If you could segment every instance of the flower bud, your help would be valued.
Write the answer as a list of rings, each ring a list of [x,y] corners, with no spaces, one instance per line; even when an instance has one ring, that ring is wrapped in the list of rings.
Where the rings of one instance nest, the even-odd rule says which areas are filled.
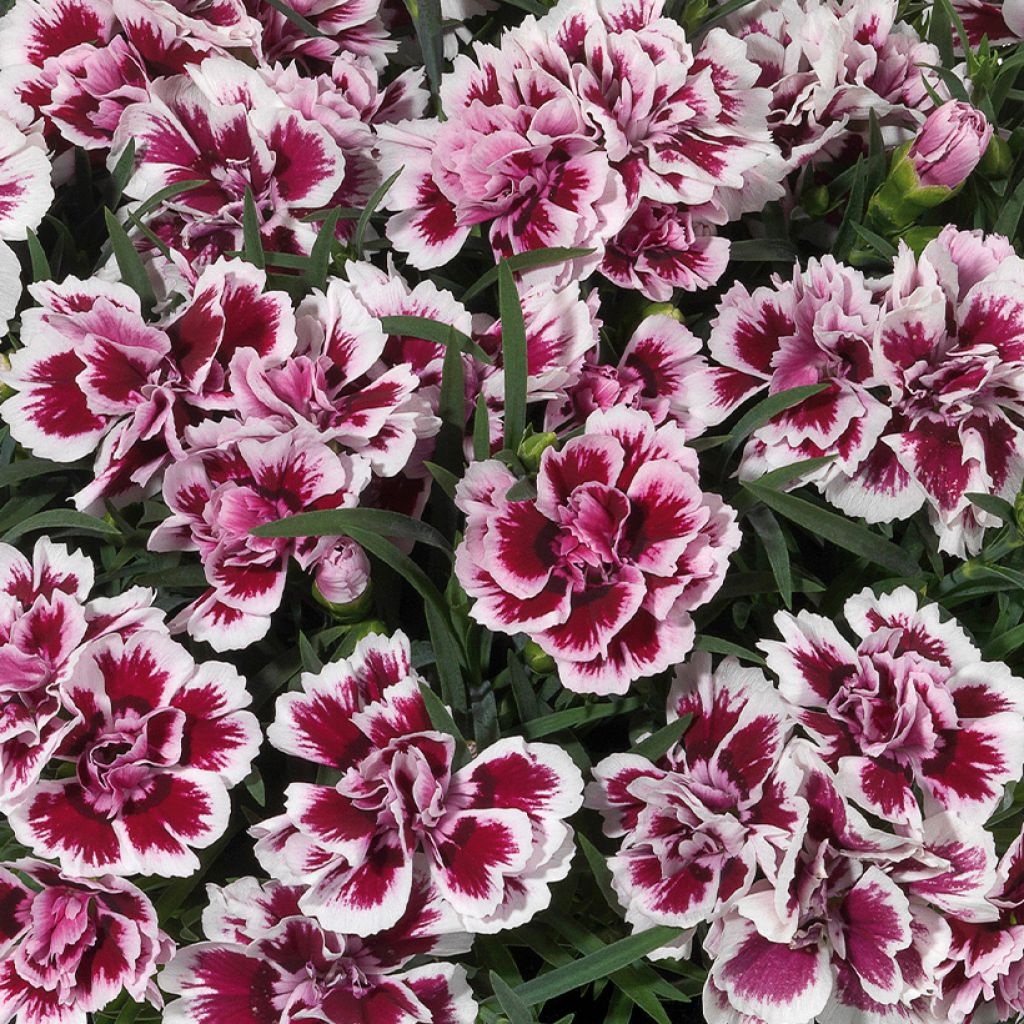
[[[524,659],[531,670],[538,674],[549,674],[555,670],[555,662],[536,642],[528,640],[523,650]]]
[[[906,154],[906,158],[914,168],[920,188],[941,187],[952,189],[959,187],[979,164],[992,136],[993,129],[981,111],[966,103],[951,99],[928,116]]]
[[[313,592],[315,599],[327,608],[335,618],[342,622],[358,622],[368,614],[372,606],[370,587],[370,566],[365,553],[359,545],[346,538],[341,538],[335,548],[322,557],[319,563]]]
[[[539,467],[542,454],[545,450],[553,445],[557,439],[557,435],[551,431],[542,433],[532,434],[523,440],[518,451],[518,455],[523,464],[529,472],[536,472]]]
[[[979,172],[989,179],[1002,179],[1008,176],[1013,164],[1013,154],[1008,143],[998,135],[993,135],[978,168]]]
[[[680,309],[668,302],[653,302],[643,307],[641,312],[644,319],[657,315],[667,316],[681,323],[685,321],[684,315]]]

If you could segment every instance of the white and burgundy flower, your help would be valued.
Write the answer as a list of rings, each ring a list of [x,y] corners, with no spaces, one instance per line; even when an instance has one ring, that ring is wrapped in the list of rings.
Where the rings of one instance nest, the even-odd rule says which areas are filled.
[[[810,1024],[818,1020],[911,1020],[908,1010],[916,1000],[935,989],[934,969],[949,949],[950,933],[941,916],[918,903],[890,875],[893,866],[920,852],[920,843],[879,831],[843,800],[831,773],[804,740],[793,741],[787,751],[801,780],[797,796],[807,807],[802,835],[776,879],[759,883],[722,918],[707,943],[715,959],[705,988],[704,1011],[709,1024],[735,1024],[736,1020],[761,1024]]]
[[[242,678],[230,665],[213,661],[197,665],[186,650],[163,633],[141,630],[126,639],[112,634],[89,642],[60,686],[62,699],[74,721],[55,752],[72,771],[35,783],[8,815],[16,837],[39,855],[59,860],[62,870],[81,877],[139,874],[186,876],[197,869],[199,861],[192,849],[208,847],[227,829],[230,806],[228,789],[247,775],[262,736],[256,718],[244,709],[251,701]]]
[[[983,38],[987,38],[992,47],[1014,43],[1024,37],[1024,7],[1019,0],[954,0],[953,5],[961,19],[972,47],[978,46]],[[954,45],[959,47],[959,40],[954,40]]]
[[[162,1004],[153,979],[158,966],[167,962],[173,952],[173,943],[159,928],[156,911],[146,894],[127,881],[109,876],[83,880],[64,873],[52,865],[27,858],[0,868],[0,901],[4,907],[0,925],[0,1019],[18,1024],[84,1024],[124,992],[139,1003],[148,1000],[158,1007]]]
[[[544,70],[572,89],[579,99],[591,133],[624,183],[631,210],[640,200],[681,205],[699,212],[716,224],[762,208],[767,201],[781,197],[782,162],[768,132],[769,91],[758,86],[759,67],[748,59],[743,44],[719,28],[710,30],[695,51],[677,22],[662,16],[662,0],[639,3],[564,0],[535,25],[529,18],[511,37]]]
[[[783,152],[789,169],[811,161],[854,159],[867,138],[872,113],[876,117],[890,146],[907,139],[934,104],[933,96],[948,100],[947,86],[933,69],[942,66],[938,48],[923,41],[909,24],[897,20],[896,0],[764,0],[739,10],[727,23],[733,34],[745,44],[747,57],[760,68],[757,85],[772,90],[769,120],[772,136]]]
[[[984,530],[998,520],[970,504],[967,493],[978,492],[1013,499],[1024,478],[1024,395],[1018,382],[1024,365],[1024,303],[1021,299],[1024,265],[1004,238],[948,228],[917,259],[904,247],[897,258],[876,345],[875,370],[878,382],[889,387],[893,421],[883,437],[886,450],[878,454],[878,464],[886,466],[884,481],[867,480],[862,487],[878,504],[875,520],[901,517],[926,503],[941,549],[962,556],[980,549]]]
[[[294,315],[287,294],[265,290],[266,273],[243,261],[220,261],[203,271],[183,304],[160,326],[145,322],[137,294],[124,284],[72,278],[33,285],[30,292],[40,304],[23,315],[22,347],[12,355],[11,367],[2,379],[17,392],[0,409],[15,438],[37,455],[60,462],[70,462],[98,451],[94,468],[95,480],[75,498],[81,509],[101,505],[104,499],[131,500],[157,489],[163,469],[174,459],[182,459],[184,429],[216,413],[236,408],[226,377],[231,359],[243,346],[256,359],[282,359],[296,346]]]
[[[372,635],[361,641],[351,659],[330,663],[319,674],[302,676],[303,692],[283,695],[268,735],[275,747],[341,773],[335,786],[293,783],[286,792],[286,814],[257,826],[257,854],[266,869],[280,880],[308,885],[298,904],[328,928],[342,927],[354,935],[368,936],[396,926],[414,898],[417,864],[469,932],[492,932],[524,923],[549,904],[551,883],[566,876],[573,851],[572,829],[564,822],[582,803],[582,777],[566,753],[553,745],[528,743],[517,737],[502,739],[459,768],[454,767],[455,740],[433,728],[420,689],[423,681],[411,668],[408,640],[398,633],[393,639]]]
[[[670,302],[675,288],[690,292],[707,289],[714,285],[725,271],[729,256],[729,240],[714,235],[710,227],[694,220],[691,214],[677,206],[643,199],[620,231],[607,243],[600,271],[609,280],[620,287],[635,289],[653,301]]]
[[[90,598],[95,568],[88,558],[44,537],[37,541],[30,559],[8,545],[0,545],[0,792],[0,808],[9,809],[37,780],[73,723],[62,705],[60,690],[85,642],[111,633],[125,638],[141,629],[166,631],[162,613],[152,605],[156,593],[143,587],[133,588],[114,598]]]
[[[300,305],[297,315],[299,343],[294,357],[282,363],[268,363],[251,350],[238,352],[231,365],[231,380],[240,417],[279,422],[283,432],[299,424],[309,424],[311,435],[367,460],[377,475],[391,477],[406,469],[418,444],[436,435],[440,425],[419,377],[408,361],[388,366],[385,356],[389,341],[375,311],[367,308],[354,285],[335,277],[324,292],[315,289]],[[360,279],[354,264],[349,264],[350,277]]]
[[[7,243],[11,241],[24,241],[28,230],[37,228],[53,201],[54,194],[50,179],[51,168],[44,149],[24,134],[16,124],[0,114],[0,270],[4,271],[0,291],[0,334],[5,334],[8,322],[13,318],[21,294],[21,267]]]
[[[337,452],[300,426],[283,432],[267,421],[251,421],[247,424],[226,420],[192,432],[188,454],[166,471],[162,494],[172,514],[151,533],[149,549],[199,551],[210,589],[178,615],[171,628],[183,629],[220,651],[243,648],[265,636],[283,595],[288,565],[293,558],[302,569],[308,569],[336,548],[338,538],[257,538],[250,529],[306,511],[353,507],[370,478],[369,463]]]
[[[408,907],[394,926],[369,938],[327,929],[300,909],[302,887],[243,878],[224,887],[208,886],[209,904],[202,917],[208,941],[183,948],[160,976],[161,987],[181,997],[168,1005],[163,1018],[166,1024],[291,1024],[315,1020],[332,1024],[350,1024],[354,1021],[381,1024],[474,1024],[477,1010],[462,967],[434,960],[412,968],[406,966],[414,956],[457,954],[469,950],[471,937],[462,932],[457,919],[422,874],[414,880]]]
[[[329,63],[337,57],[350,54],[369,59],[379,71],[383,69],[389,56],[399,47],[397,41],[391,38],[380,16],[381,0],[297,0],[290,8],[316,27],[318,34],[314,37],[266,0],[244,0],[246,6],[262,26],[260,46],[265,62],[296,60],[303,64]]]
[[[997,806],[1006,783],[1019,780],[1024,764],[1024,684],[1002,663],[985,662],[957,623],[940,621],[937,605],[920,606],[913,591],[903,586],[887,596],[876,597],[867,589],[847,602],[844,614],[860,641],[855,648],[827,618],[807,612],[779,614],[775,620],[784,640],[762,642],[770,667],[780,679],[780,691],[809,735],[814,737],[826,762],[836,769],[842,789],[863,808],[890,822],[921,822],[916,789],[923,793],[925,813],[946,809],[969,821],[984,821]]]
[[[247,51],[255,57],[259,56],[261,28],[257,20],[251,16],[242,0],[116,0],[112,0],[114,12],[125,35],[156,75],[165,76],[179,73],[190,65],[197,65],[210,56],[234,57]]]
[[[695,629],[689,612],[709,600],[721,585],[730,555],[741,540],[733,511],[715,495],[701,492],[695,452],[685,446],[686,435],[672,422],[656,427],[648,412],[616,408],[589,416],[582,436],[570,440],[561,451],[546,449],[539,467],[536,499],[508,500],[507,493],[517,480],[505,466],[493,460],[472,465],[459,486],[456,501],[467,517],[465,537],[456,554],[456,571],[465,591],[476,600],[470,614],[485,627],[505,634],[525,633],[555,660],[563,685],[580,692],[624,693],[636,679],[657,673],[682,660],[692,647]]]
[[[793,778],[778,768],[792,722],[791,715],[760,669],[743,668],[733,659],[726,659],[712,674],[710,655],[696,654],[678,672],[668,700],[668,721],[693,716],[683,736],[656,764],[637,754],[615,754],[596,765],[586,802],[602,812],[606,835],[623,838],[620,849],[609,861],[616,892],[635,931],[661,924],[689,929],[715,919],[749,891],[759,871],[774,879],[791,845],[798,840],[803,813],[795,798]]]
[[[678,423],[689,439],[695,437],[723,419],[727,410],[717,403],[715,396],[719,370],[710,368],[703,354],[703,343],[676,318],[662,314],[655,314],[643,320],[627,343],[617,366],[590,362],[584,364],[578,382],[569,391],[565,402],[551,404],[547,411],[547,425],[553,427],[565,421],[582,424],[592,412],[624,407],[641,410],[649,414],[655,426],[667,421]]]
[[[872,515],[878,495],[867,495],[861,468],[890,420],[890,410],[868,389],[879,383],[873,372],[873,344],[881,309],[862,274],[828,257],[809,261],[806,271],[795,270],[790,281],[776,277],[772,285],[749,292],[741,282],[734,285],[719,304],[709,343],[711,355],[721,368],[716,374],[713,405],[725,413],[761,389],[773,394],[804,386],[820,385],[823,389],[777,415],[753,433],[744,450],[740,468],[741,478],[752,479],[768,471],[812,458],[833,457],[831,462],[803,476],[850,515]]]
[[[253,196],[262,242],[267,249],[287,253],[308,253],[317,235],[316,224],[302,220],[305,214],[343,201],[337,196],[345,178],[345,158],[340,146],[323,125],[285,104],[257,71],[234,59],[211,57],[185,74],[154,81],[148,102],[133,104],[124,111],[114,137],[111,161],[116,161],[130,140],[136,144],[134,171],[124,189],[131,198],[146,199],[164,187],[186,181],[204,181],[154,212],[153,228],[171,247],[204,264],[243,247],[242,219],[247,191]]]
[[[462,55],[441,85],[447,121],[421,120],[379,126],[383,175],[402,170],[386,199],[393,212],[386,231],[394,246],[407,253],[410,264],[422,269],[443,265],[458,253],[476,224],[487,227],[493,252],[500,257],[552,246],[592,248],[598,253],[604,241],[622,226],[627,213],[623,184],[591,136],[581,104],[570,88],[539,69],[510,44],[499,50],[488,46],[477,47],[477,63]],[[567,274],[573,265],[563,265],[560,273]],[[591,265],[601,257],[587,257]]]

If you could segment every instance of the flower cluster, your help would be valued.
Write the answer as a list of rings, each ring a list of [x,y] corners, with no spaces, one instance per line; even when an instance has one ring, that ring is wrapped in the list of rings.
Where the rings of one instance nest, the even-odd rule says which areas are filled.
[[[778,683],[728,657],[712,672],[710,655],[698,655],[677,672],[668,701],[668,719],[686,727],[683,737],[655,762],[637,754],[614,754],[595,767],[587,803],[602,812],[606,834],[623,839],[610,863],[614,888],[635,931],[661,924],[684,928],[678,941],[655,955],[686,954],[699,924],[711,925],[704,946],[714,959],[704,993],[704,1013],[711,1024],[741,1019],[767,1024],[800,1024],[835,1019],[970,1020],[979,1001],[995,999],[1003,1015],[1022,1011],[1019,983],[1020,840],[997,862],[993,838],[982,824],[1024,769],[1024,683],[1003,665],[984,661],[961,628],[902,588],[878,598],[868,590],[847,601],[844,616],[861,639],[855,649],[828,619],[807,613],[775,620],[782,639],[760,644]]]

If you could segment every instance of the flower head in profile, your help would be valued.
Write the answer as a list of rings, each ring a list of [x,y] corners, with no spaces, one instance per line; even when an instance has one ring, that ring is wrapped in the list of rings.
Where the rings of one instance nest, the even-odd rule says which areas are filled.
[[[156,911],[146,894],[129,882],[109,875],[82,880],[40,860],[25,859],[0,867],[0,899],[5,908],[0,933],[0,1014],[16,1024],[83,1024],[123,993],[139,1002],[148,1001],[159,1007],[162,1003],[154,981],[158,966],[167,962],[173,952],[173,943],[159,928]]]
[[[411,667],[408,640],[399,633],[393,639],[372,635],[360,641],[352,658],[331,663],[316,675],[303,675],[303,691],[280,697],[269,739],[280,750],[335,770],[341,776],[335,785],[292,783],[287,789],[285,814],[256,826],[257,854],[266,870],[282,881],[309,886],[298,899],[301,908],[328,928],[342,928],[358,936],[373,936],[395,926],[414,900],[417,870],[422,870],[442,901],[470,932],[492,932],[524,923],[549,904],[551,883],[566,876],[573,850],[573,832],[564,821],[582,804],[582,777],[568,755],[555,746],[506,737],[484,750],[462,767],[455,766],[455,740],[433,728],[420,688],[422,681]]]
[[[495,461],[473,464],[457,490],[456,503],[467,516],[465,539],[457,551],[456,570],[462,586],[475,601],[470,614],[487,628],[508,634],[525,633],[556,661],[563,686],[582,692],[623,693],[637,679],[663,671],[689,653],[695,633],[690,611],[710,599],[722,583],[729,558],[740,542],[734,511],[715,495],[701,491],[695,453],[685,446],[686,435],[672,422],[656,427],[648,412],[619,408],[589,416],[582,435],[569,441],[561,451],[546,449],[537,475],[537,497],[511,501],[507,494],[517,481],[506,467]]]

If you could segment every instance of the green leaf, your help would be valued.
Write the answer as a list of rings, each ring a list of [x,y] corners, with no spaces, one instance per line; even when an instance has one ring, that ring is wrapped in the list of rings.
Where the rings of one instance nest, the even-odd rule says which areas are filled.
[[[632,747],[631,753],[644,757],[653,762],[658,760],[682,738],[692,721],[693,716],[690,713],[672,721],[654,732]]]
[[[508,654],[508,669],[509,681],[516,706],[521,721],[528,721],[538,717],[542,711],[539,700],[527,673],[518,655],[511,650]]]
[[[607,859],[582,832],[578,832],[576,838],[577,844],[586,859],[592,875],[608,905],[618,913],[621,913],[621,906],[612,884],[612,874],[607,863]]]
[[[399,168],[382,183],[369,198],[356,223],[349,246],[355,260],[361,259],[365,234],[371,218],[380,206],[389,191],[402,172],[403,168]]]
[[[863,220],[867,195],[868,176],[864,158],[860,156],[855,166],[853,182],[846,204],[842,221],[833,248],[838,257],[844,259],[848,256],[856,236],[855,226]]]
[[[439,531],[425,522],[397,512],[370,508],[349,508],[301,513],[284,519],[254,527],[250,532],[256,537],[277,538],[332,536],[348,536],[350,529],[364,530],[386,538],[396,537],[418,541],[451,555],[452,550],[448,541]]]
[[[522,726],[523,735],[528,739],[535,740],[563,730],[573,728],[635,710],[644,704],[639,698],[626,698],[615,703],[595,703],[551,713],[542,717],[525,722]]]
[[[493,969],[489,975],[493,991],[510,1024],[532,1024],[535,1020],[534,1015],[520,999],[516,993]]]
[[[983,493],[968,492],[964,494],[971,503],[985,511],[1000,518],[1004,523],[1016,527],[1017,522],[1014,507],[1010,502],[997,496]]]
[[[104,215],[112,250],[123,280],[139,297],[145,312],[151,311],[157,301],[152,286],[139,255],[124,229],[110,209],[104,209]]]
[[[431,91],[436,96],[441,83],[443,54],[443,27],[440,0],[404,0],[412,17]]]
[[[30,229],[25,233],[30,257],[33,283],[52,279],[53,275],[46,255],[35,232]]]
[[[730,656],[762,666],[766,665],[765,659],[759,655],[739,645],[723,639],[705,634],[700,634],[694,645],[695,649],[725,656]]]
[[[777,520],[767,508],[759,507],[750,514],[749,519],[764,550],[784,603],[787,609],[791,608],[793,587],[789,553],[785,537]]]
[[[77,469],[85,469],[89,467],[83,462],[67,464],[56,463],[49,460],[38,458],[26,458],[0,468],[0,487],[6,487],[21,481],[45,475]]]
[[[578,989],[592,982],[604,978],[622,968],[629,966],[647,954],[675,940],[682,933],[682,929],[663,926],[656,927],[611,943],[600,950],[517,986],[516,993],[520,1000],[527,1006],[537,1005]]]
[[[509,256],[504,261],[513,273],[555,265],[588,255],[595,250],[586,248],[547,247]],[[462,295],[461,300],[465,305],[498,280],[499,264],[489,269],[472,285]]]
[[[434,480],[446,495],[454,502],[456,490],[459,479],[456,475],[449,470],[432,462],[426,461],[424,464]]]
[[[120,537],[120,531],[104,520],[87,514],[71,510],[57,509],[37,513],[9,528],[3,536],[3,541],[10,542],[27,533],[38,530],[70,529],[77,533],[93,534],[108,537]]]
[[[854,231],[869,245],[882,260],[889,261],[896,257],[898,250],[885,238],[860,224],[854,224]]]
[[[251,189],[247,186],[245,192],[242,220],[243,234],[243,246],[242,255],[245,260],[262,269],[266,267],[259,216]]]
[[[311,248],[305,269],[308,279],[313,286],[322,290],[326,287],[334,245],[336,241],[336,230],[340,215],[340,208],[335,208],[328,212],[319,229],[316,240]]]
[[[425,682],[420,682],[419,686],[431,723],[440,731],[452,736],[461,747],[465,748],[466,744],[465,738],[442,700]]]
[[[501,323],[504,382],[504,449],[516,453],[522,440],[525,428],[526,416],[527,375],[528,371],[526,332],[521,304],[512,271],[504,259],[498,269],[499,299],[499,310]]]
[[[797,387],[769,395],[744,414],[729,433],[729,441],[726,451],[726,458],[730,457],[750,434],[780,413],[826,390],[828,385],[824,383]]]
[[[1024,178],[1016,186],[1009,198],[1004,201],[999,214],[993,227],[993,232],[1004,235],[1008,238],[1012,239],[1016,236],[1024,207]]]
[[[489,414],[485,395],[481,393],[477,399],[473,422],[473,434],[472,438],[473,450],[473,456],[476,461],[485,461],[490,458],[491,452]]]
[[[158,208],[167,204],[179,195],[186,193],[209,183],[207,179],[190,179],[176,182],[161,189],[140,203],[133,211],[136,216],[141,219]]]
[[[746,239],[730,242],[729,259],[733,262],[779,262],[791,264],[798,260],[799,254],[795,247],[787,241],[780,239]]]
[[[134,139],[129,139],[111,171],[112,192],[110,202],[111,208],[117,208],[123,195],[124,189],[132,174],[136,152],[136,144]]]
[[[424,317],[412,316],[383,316],[379,318],[384,332],[390,335],[415,337],[445,346],[457,343],[461,351],[486,364],[490,364],[494,361],[468,336],[450,325]]]
[[[749,482],[742,485],[765,505],[819,537],[902,576],[915,577],[920,571],[917,563],[900,548],[859,523],[831,512],[786,492],[777,491],[760,483]]]
[[[444,701],[456,712],[463,713],[468,710],[466,687],[461,665],[460,650],[452,632],[432,605],[425,605],[425,612],[429,632],[432,639],[435,664]]]

